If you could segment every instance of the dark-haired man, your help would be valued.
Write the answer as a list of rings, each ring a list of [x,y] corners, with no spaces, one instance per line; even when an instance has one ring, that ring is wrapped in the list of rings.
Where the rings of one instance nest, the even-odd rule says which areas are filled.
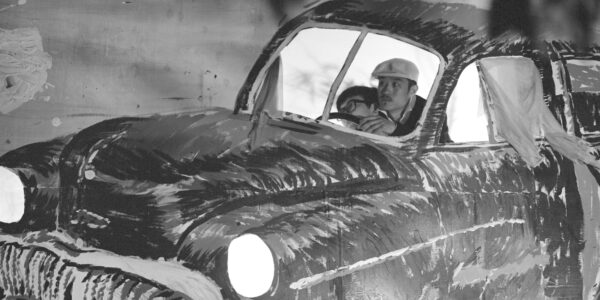
[[[339,96],[336,102],[337,111],[339,112],[351,114],[360,118],[370,116],[376,115],[378,106],[377,99],[377,89],[372,87],[362,86],[353,86],[343,91]]]

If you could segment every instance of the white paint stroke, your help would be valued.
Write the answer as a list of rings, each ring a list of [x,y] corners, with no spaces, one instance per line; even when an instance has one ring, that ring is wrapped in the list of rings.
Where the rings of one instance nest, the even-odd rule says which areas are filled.
[[[490,10],[491,6],[491,0],[423,0],[426,2],[434,3],[455,4],[467,4],[472,5],[480,9],[486,10]]]
[[[526,222],[522,219],[503,219],[495,221],[477,225],[464,229],[452,232],[432,238],[425,242],[419,243],[393,251],[387,253],[382,255],[357,262],[351,265],[341,267],[321,273],[306,277],[290,284],[290,289],[301,289],[308,288],[317,284],[350,274],[357,271],[369,268],[420,250],[431,246],[438,242],[454,236],[488,228],[510,224],[523,224]]]
[[[516,262],[510,263],[498,268],[489,269],[482,266],[481,264],[462,267],[454,273],[452,286],[458,286],[462,288],[466,286],[478,283],[482,281],[491,281],[495,280],[501,276],[515,276],[524,274],[530,270],[537,267],[541,270],[543,266],[549,263],[550,256],[547,254],[541,254],[537,255],[528,255]]]
[[[6,10],[10,9],[17,6],[16,4],[10,4],[10,5],[0,8],[0,12],[2,12]]]

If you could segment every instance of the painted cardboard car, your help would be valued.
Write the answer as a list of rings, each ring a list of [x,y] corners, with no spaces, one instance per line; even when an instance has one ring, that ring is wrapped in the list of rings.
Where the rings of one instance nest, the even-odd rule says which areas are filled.
[[[234,111],[218,108],[179,114],[119,118],[103,121],[72,135],[21,147],[0,157],[1,170],[14,175],[21,184],[0,203],[18,202],[21,191],[25,200],[22,215],[0,224],[0,295],[50,299],[141,298],[246,299],[495,299],[598,298],[598,257],[597,216],[600,174],[593,146],[598,143],[599,49],[576,51],[571,43],[558,41],[536,44],[513,32],[492,40],[486,36],[486,11],[465,4],[395,1],[331,1],[316,5],[282,26],[258,58],[239,94]],[[346,117],[332,109],[336,97],[345,86],[370,83],[370,67],[390,56],[413,59],[423,73],[418,86],[427,104],[416,131],[402,137],[380,136],[347,128],[333,119]]]

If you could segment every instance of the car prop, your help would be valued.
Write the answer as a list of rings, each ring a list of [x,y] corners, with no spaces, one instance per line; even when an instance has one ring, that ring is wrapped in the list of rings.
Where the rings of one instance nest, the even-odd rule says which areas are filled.
[[[151,298],[224,299],[493,299],[598,298],[598,217],[600,172],[596,146],[600,141],[597,105],[600,89],[598,47],[581,48],[562,40],[535,43],[514,31],[490,38],[486,31],[487,10],[466,4],[409,0],[395,1],[330,1],[316,4],[282,26],[265,48],[242,86],[233,110],[215,108],[176,114],[124,117],[103,121],[79,132],[14,149],[0,157],[0,273],[0,297],[27,297],[41,299]],[[427,101],[415,131],[400,137],[378,135],[345,127],[333,103],[344,88],[356,84],[375,85],[369,74],[375,65],[392,57],[411,59],[419,68],[418,95]]]

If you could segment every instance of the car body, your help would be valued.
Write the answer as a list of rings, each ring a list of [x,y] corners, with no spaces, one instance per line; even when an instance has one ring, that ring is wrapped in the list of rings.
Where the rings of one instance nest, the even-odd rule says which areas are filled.
[[[485,21],[485,11],[470,5],[406,0],[400,1],[332,1],[320,3],[283,25],[263,51],[241,89],[233,111],[219,108],[179,114],[125,117],[106,120],[74,134],[18,148],[0,157],[0,165],[18,175],[25,188],[25,212],[18,222],[1,223],[0,291],[4,294],[46,298],[99,297],[97,284],[103,284],[115,299],[127,293],[112,291],[127,285],[129,296],[243,299],[230,280],[227,254],[231,241],[246,234],[258,235],[272,254],[275,271],[268,288],[258,299],[497,299],[578,298],[597,297],[594,220],[600,175],[595,167],[572,161],[542,139],[537,139],[542,163],[533,165],[523,158],[519,147],[494,131],[495,118],[484,132],[491,140],[456,142],[445,138],[448,130],[448,104],[464,70],[476,62],[495,57],[519,57],[532,62],[540,76],[545,107],[564,131],[596,146],[598,140],[596,104],[593,75],[558,77],[558,70],[585,73],[595,68],[581,61],[597,59],[598,47],[579,52],[568,42],[547,42],[540,46],[514,32],[492,40],[478,21]],[[278,104],[277,87],[281,52],[307,27],[354,31],[364,39],[371,33],[407,42],[438,57],[420,126],[412,134],[397,138],[359,132],[328,121],[336,89],[328,93],[322,120],[285,111]],[[64,262],[71,275],[40,280],[58,264],[40,266],[34,257],[43,251],[46,260]],[[12,266],[29,264],[39,273],[35,282]],[[48,286],[57,286],[56,293],[44,294]],[[558,83],[566,83],[559,94]]]

